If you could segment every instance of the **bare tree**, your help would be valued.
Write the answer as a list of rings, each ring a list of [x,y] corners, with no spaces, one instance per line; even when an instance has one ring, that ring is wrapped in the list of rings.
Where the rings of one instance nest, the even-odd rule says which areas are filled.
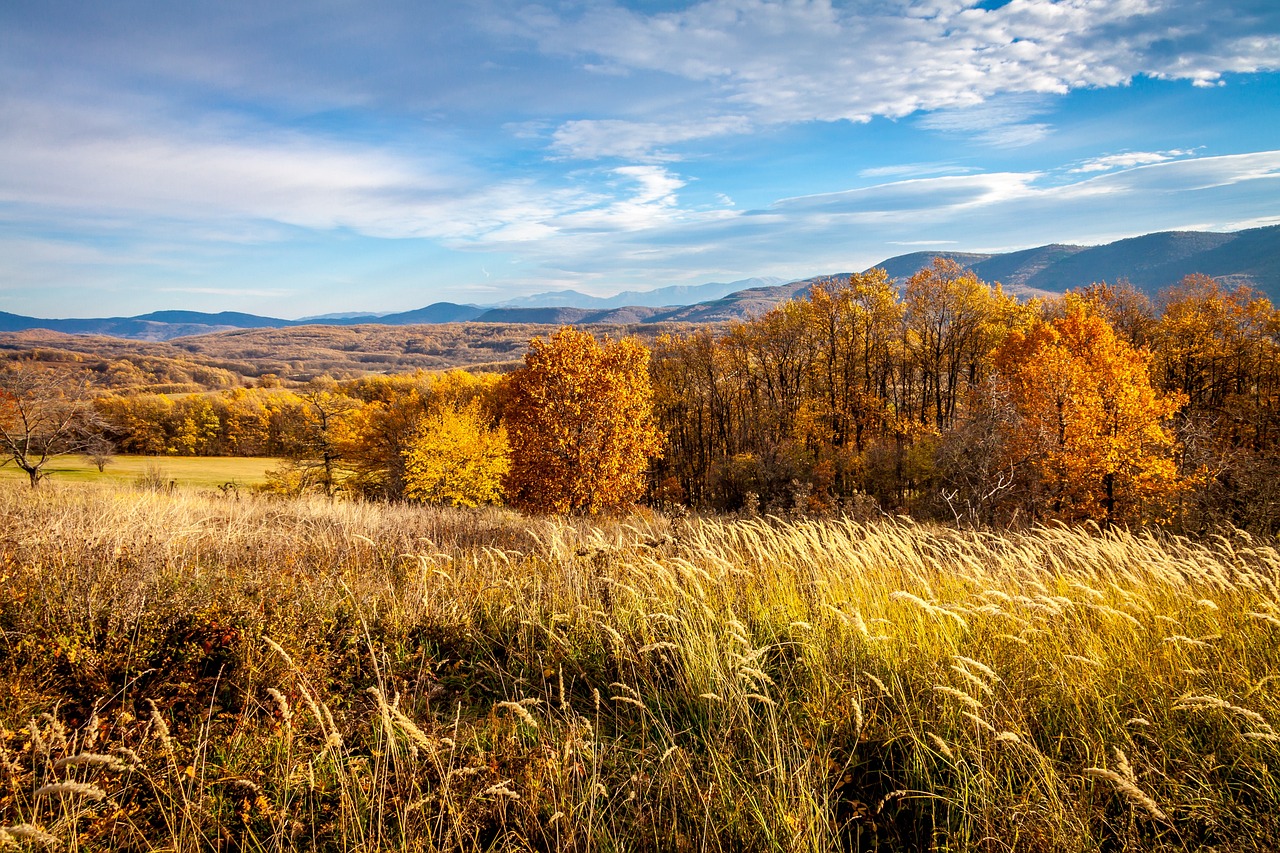
[[[271,473],[272,489],[283,494],[299,494],[317,487],[330,498],[341,488],[343,472],[340,466],[342,455],[339,438],[340,425],[359,405],[358,401],[342,393],[333,379],[326,376],[312,380],[300,395],[304,403],[293,422],[291,433],[282,451],[289,460]]]
[[[105,466],[114,460],[116,451],[114,442],[104,434],[96,434],[91,436],[84,449],[84,453],[97,468],[100,473],[104,472]]]
[[[45,475],[44,467],[57,456],[85,451],[101,434],[104,423],[93,410],[90,383],[86,376],[60,372],[25,361],[16,361],[0,368],[0,453],[5,457],[0,467],[12,462],[29,476],[31,488],[36,488]]]

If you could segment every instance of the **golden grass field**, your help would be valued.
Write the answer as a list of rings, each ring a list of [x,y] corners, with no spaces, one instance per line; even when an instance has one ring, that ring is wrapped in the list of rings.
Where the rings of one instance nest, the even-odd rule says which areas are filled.
[[[102,472],[86,457],[77,454],[54,458],[44,469],[50,484],[83,483],[129,486],[142,479],[165,484],[174,483],[176,487],[214,489],[230,483],[242,488],[265,483],[265,472],[280,463],[279,459],[248,457],[114,456]],[[28,475],[10,463],[0,468],[0,485],[8,486],[8,482],[28,484]]]
[[[1051,527],[999,534],[911,523],[635,516],[618,520],[528,518],[499,509],[468,511],[51,484],[34,492],[16,482],[0,486],[0,847],[79,850],[1055,851],[1280,850],[1280,596],[1276,547],[1236,533],[1199,542],[1159,535]]]

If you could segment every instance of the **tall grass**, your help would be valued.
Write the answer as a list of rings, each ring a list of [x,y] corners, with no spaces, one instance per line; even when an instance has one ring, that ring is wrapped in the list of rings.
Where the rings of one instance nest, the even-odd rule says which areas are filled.
[[[1047,528],[1002,534],[893,522],[668,519],[652,514],[605,522],[525,518],[511,513],[63,488],[0,491],[0,787],[0,846],[52,840],[72,850],[1015,850],[1272,850],[1280,848],[1280,736],[1280,603],[1278,551],[1239,533],[1198,542],[1152,534]]]

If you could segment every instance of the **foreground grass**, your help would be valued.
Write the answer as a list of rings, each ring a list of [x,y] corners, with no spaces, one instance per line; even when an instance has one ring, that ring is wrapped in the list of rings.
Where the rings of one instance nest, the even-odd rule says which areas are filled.
[[[166,486],[171,483],[177,487],[212,489],[231,485],[241,488],[265,483],[267,471],[280,463],[279,459],[260,457],[165,457],[124,455],[114,456],[101,473],[89,458],[77,454],[53,459],[44,470],[48,475],[47,484],[87,483],[129,486],[145,478],[157,485]],[[0,488],[11,482],[28,484],[28,475],[11,463],[0,468]]]
[[[1280,638],[1277,551],[1238,535],[1208,542],[1052,528],[1001,536],[903,523],[674,521],[648,516],[598,524],[400,507],[199,497],[64,487],[32,493],[0,488],[0,784],[0,841],[83,850],[1031,850],[1274,850],[1280,847],[1280,784],[1276,781]]]

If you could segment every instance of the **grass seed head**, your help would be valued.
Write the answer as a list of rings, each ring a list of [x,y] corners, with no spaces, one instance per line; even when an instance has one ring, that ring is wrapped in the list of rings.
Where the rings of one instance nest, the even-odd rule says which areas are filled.
[[[106,793],[100,788],[92,784],[76,782],[61,782],[46,785],[36,790],[33,795],[37,797],[60,795],[79,797],[95,801],[100,801],[106,797]]]
[[[1160,809],[1155,801],[1135,784],[1115,771],[1103,768],[1086,768],[1084,772],[1087,777],[1103,779],[1111,783],[1135,805],[1139,806],[1155,819],[1162,822],[1168,822],[1168,818]]]

